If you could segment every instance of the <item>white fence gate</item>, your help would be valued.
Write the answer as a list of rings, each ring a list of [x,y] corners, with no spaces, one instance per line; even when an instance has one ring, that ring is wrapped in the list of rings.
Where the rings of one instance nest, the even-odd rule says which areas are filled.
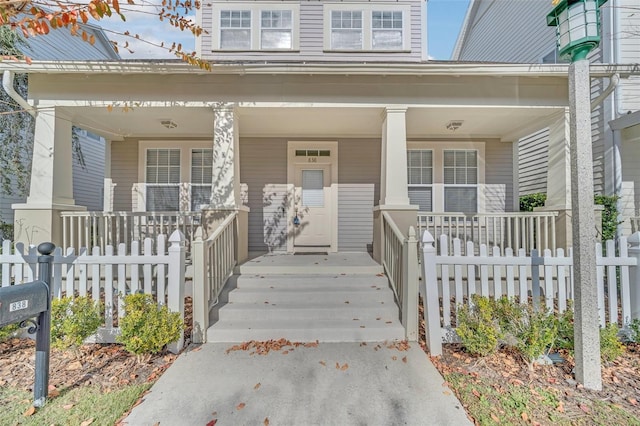
[[[540,255],[535,249],[527,256],[523,248],[516,253],[508,247],[502,256],[499,247],[493,247],[490,252],[486,245],[481,245],[477,251],[472,242],[467,242],[463,257],[461,240],[455,238],[450,249],[448,236],[442,235],[439,242],[440,254],[436,253],[433,236],[425,231],[422,241],[423,279],[421,286],[425,310],[427,341],[432,355],[441,354],[441,344],[455,339],[456,307],[463,303],[468,303],[472,294],[498,298],[504,295],[510,298],[517,297],[520,303],[540,304],[543,296],[546,309],[564,313],[573,295],[573,265],[571,248],[566,254],[562,248],[553,253],[547,249]],[[632,319],[640,317],[640,273],[638,266],[640,262],[640,232],[628,238],[619,238],[617,254],[615,241],[606,241],[606,256],[601,243],[596,243],[597,287],[600,325],[614,322],[621,326],[627,325]]]
[[[133,241],[129,251],[124,243],[118,245],[116,250],[108,244],[102,254],[100,247],[94,247],[90,252],[86,249],[81,249],[77,255],[72,247],[65,252],[59,247],[53,252],[53,256],[51,292],[53,298],[60,298],[64,296],[90,296],[93,300],[104,303],[104,326],[97,331],[96,342],[113,343],[118,332],[116,321],[124,315],[123,304],[123,296],[140,291],[154,296],[159,305],[165,305],[172,311],[180,313],[181,319],[184,319],[185,245],[184,235],[179,231],[174,231],[169,238],[170,247],[166,248],[166,235],[159,235],[155,242],[149,238],[144,240],[141,247],[138,241]],[[25,248],[22,243],[16,243],[14,248],[11,241],[4,240],[0,253],[0,282],[3,287],[20,284],[36,279],[37,255],[36,247]],[[180,351],[183,343],[182,336],[179,341],[171,345],[169,349],[174,352]]]

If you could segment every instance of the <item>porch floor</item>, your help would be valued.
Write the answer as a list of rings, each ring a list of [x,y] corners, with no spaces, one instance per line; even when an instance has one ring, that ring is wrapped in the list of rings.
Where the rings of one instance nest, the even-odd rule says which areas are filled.
[[[374,260],[368,253],[358,252],[343,252],[324,254],[307,254],[265,253],[251,252],[249,256],[249,260],[237,267],[235,272],[239,274],[250,274],[254,273],[265,274],[296,274],[300,273],[311,274],[378,274],[383,272],[383,267]]]

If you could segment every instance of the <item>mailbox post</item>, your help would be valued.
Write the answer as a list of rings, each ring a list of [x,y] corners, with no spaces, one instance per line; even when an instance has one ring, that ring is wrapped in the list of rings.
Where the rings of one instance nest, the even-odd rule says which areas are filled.
[[[29,283],[0,288],[0,326],[19,322],[21,327],[26,327],[28,323],[32,325],[27,330],[29,334],[36,334],[36,347],[34,397],[34,407],[42,407],[46,402],[48,390],[50,343],[50,315],[51,299],[50,290],[52,257],[51,254],[55,247],[52,243],[43,243],[38,246],[38,250],[41,255],[38,257],[39,269],[39,279]],[[37,316],[36,322],[32,319]]]

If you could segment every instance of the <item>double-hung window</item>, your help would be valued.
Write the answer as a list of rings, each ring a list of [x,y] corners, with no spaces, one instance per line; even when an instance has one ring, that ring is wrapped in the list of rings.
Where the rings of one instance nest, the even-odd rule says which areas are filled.
[[[180,149],[148,149],[146,160],[146,211],[175,211],[179,210],[180,180]]]
[[[444,207],[446,212],[458,212],[473,213],[478,211],[478,152],[475,150],[443,150],[443,159]]]
[[[421,212],[433,212],[433,150],[419,149],[421,150],[410,150],[407,152],[408,174],[408,193],[410,201],[412,205],[418,205]]]
[[[247,50],[251,49],[252,36],[251,31],[252,23],[250,10],[220,10],[220,48],[234,50]]]
[[[372,50],[398,50],[403,48],[403,11],[372,11]]]
[[[363,32],[362,11],[338,10],[331,11],[331,49],[340,50],[363,50]]]
[[[212,181],[213,153],[213,149],[192,149],[191,154],[191,211],[199,211],[202,205],[208,205],[211,199]]]
[[[292,10],[263,10],[261,13],[261,32],[260,49],[291,49],[293,40],[293,31]]]

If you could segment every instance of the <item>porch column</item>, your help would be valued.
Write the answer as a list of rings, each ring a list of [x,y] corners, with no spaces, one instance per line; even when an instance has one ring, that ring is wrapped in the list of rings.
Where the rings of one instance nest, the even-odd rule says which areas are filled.
[[[407,157],[406,124],[406,107],[386,107],[382,117],[381,181],[379,205],[374,208],[374,231],[373,254],[376,261],[381,262],[383,255],[383,234],[381,216],[384,211],[389,213],[402,232],[408,235],[409,226],[416,226],[418,206],[410,205],[408,194]]]
[[[60,108],[41,109],[36,118],[30,188],[26,203],[13,205],[15,212],[15,240],[27,243],[37,244],[45,241],[51,241],[57,245],[62,245],[62,223],[60,217],[60,212],[66,210],[85,210],[84,206],[76,206],[73,196],[72,161],[72,123],[69,117],[64,116]]]
[[[572,245],[571,216],[570,158],[569,147],[569,109],[565,108],[556,115],[549,127],[548,156],[547,181],[547,196],[544,207],[535,208],[534,211],[555,211],[559,212],[555,222],[556,234],[556,247],[567,248]]]
[[[239,224],[236,234],[238,262],[245,260],[248,254],[248,208],[242,205],[240,183],[240,178],[238,114],[234,104],[224,104],[213,109],[214,117],[213,150],[212,191],[209,209],[202,209],[204,227],[207,236],[214,231],[223,220],[233,211],[238,213]]]

